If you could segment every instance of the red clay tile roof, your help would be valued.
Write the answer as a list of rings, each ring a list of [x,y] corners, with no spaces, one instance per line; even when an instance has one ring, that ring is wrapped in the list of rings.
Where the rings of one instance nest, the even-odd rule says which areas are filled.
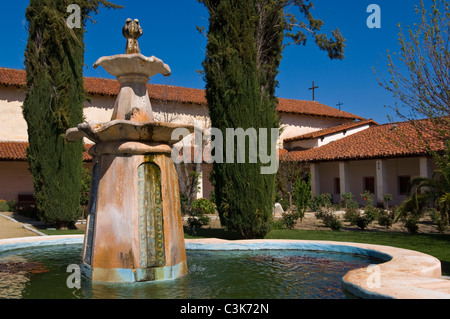
[[[316,101],[307,101],[287,99],[279,98],[278,112],[300,114],[306,115],[327,117],[348,119],[359,120],[364,120],[364,118],[358,116],[347,112],[341,111],[326,105],[320,103]]]
[[[341,125],[310,133],[291,138],[285,139],[284,142],[289,142],[305,140],[318,138],[322,137],[343,131],[362,126],[367,125],[373,126],[374,125],[379,125],[379,124],[371,119],[367,120],[354,122],[345,123]]]
[[[338,161],[383,158],[415,156],[424,156],[430,154],[419,138],[417,131],[410,122],[404,122],[403,123],[389,124],[377,126],[373,126],[365,130],[336,141],[330,143],[321,147],[302,151],[292,151],[283,159],[289,161],[313,162],[332,161]],[[428,120],[419,121],[422,126],[421,132],[424,138],[428,141],[432,151],[443,151],[445,148],[444,139],[436,137],[435,130]]]
[[[0,142],[0,161],[26,161],[26,154],[29,143],[25,142]],[[87,153],[92,146],[93,145],[85,145],[86,150],[83,154],[83,161],[88,162],[92,161],[92,157]]]
[[[340,111],[336,109],[314,101],[305,101],[279,98],[278,112],[308,115],[314,116],[349,119],[358,120],[363,120],[363,118],[347,112]],[[147,84],[150,98],[156,100],[163,100],[206,105],[207,103],[204,90],[155,84]],[[85,77],[85,87],[88,93],[95,95],[117,96],[120,86],[118,81],[110,79]],[[10,69],[0,67],[0,84],[8,86],[26,87],[26,74],[24,70]]]

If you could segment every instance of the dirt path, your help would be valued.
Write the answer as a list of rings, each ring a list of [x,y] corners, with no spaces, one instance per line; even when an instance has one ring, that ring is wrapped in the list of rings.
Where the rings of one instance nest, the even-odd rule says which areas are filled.
[[[12,221],[4,216],[8,216],[9,213],[0,213],[0,239],[20,238],[23,237],[31,237],[38,236],[38,234],[24,228],[24,224],[17,222],[17,223]]]

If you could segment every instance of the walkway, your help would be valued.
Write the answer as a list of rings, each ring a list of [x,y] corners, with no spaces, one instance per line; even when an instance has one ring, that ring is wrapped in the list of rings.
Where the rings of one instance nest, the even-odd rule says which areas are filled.
[[[5,213],[0,213],[0,239],[5,239],[27,237],[44,236],[46,235],[38,231],[35,227],[40,225],[43,223],[34,221],[25,217],[20,216],[16,214],[8,212],[3,212]]]

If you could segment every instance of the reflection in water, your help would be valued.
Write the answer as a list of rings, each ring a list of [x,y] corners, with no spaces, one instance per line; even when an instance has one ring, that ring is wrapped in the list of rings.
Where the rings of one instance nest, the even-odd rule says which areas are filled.
[[[23,264],[27,262],[27,260],[21,257],[16,256],[7,259],[1,258],[0,261],[0,299],[18,299],[22,298],[22,291],[25,287],[28,282],[29,282],[29,278],[25,270],[19,268],[12,270],[10,266],[13,264]]]
[[[172,281],[130,284],[100,284],[82,280],[82,289],[78,290],[67,288],[66,281],[70,274],[66,272],[69,265],[81,263],[81,246],[51,247],[12,252],[9,258],[20,258],[29,263],[39,263],[46,266],[38,273],[27,272],[18,274],[6,273],[9,282],[14,283],[14,288],[7,289],[1,280],[0,297],[42,299],[46,298],[65,299],[195,299],[346,299],[341,287],[341,277],[352,269],[364,267],[381,262],[367,257],[344,254],[288,250],[280,251],[187,251],[189,272],[187,276]],[[12,262],[7,256],[2,256],[3,261]]]

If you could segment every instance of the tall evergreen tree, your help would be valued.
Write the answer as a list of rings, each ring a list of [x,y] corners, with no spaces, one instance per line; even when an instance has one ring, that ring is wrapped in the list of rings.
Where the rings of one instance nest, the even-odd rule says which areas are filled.
[[[213,127],[217,128],[226,133],[226,128],[256,129],[278,127],[277,119],[272,106],[263,102],[258,72],[255,34],[257,21],[254,1],[230,0],[232,1],[204,1],[210,12],[210,29],[208,35],[207,57],[204,64],[206,81],[206,93]],[[215,164],[212,175],[215,187],[216,200],[222,224],[231,230],[239,231],[244,237],[262,237],[269,230],[272,204],[271,191],[274,187],[274,175],[261,175],[261,163],[253,164],[249,163],[250,154],[246,153],[246,163],[242,164],[236,163],[237,145],[235,143],[235,163]],[[224,145],[228,142],[225,134]]]
[[[25,63],[27,74],[27,93],[23,108],[23,115],[28,125],[29,147],[27,151],[27,157],[33,178],[38,215],[43,220],[51,223],[60,228],[72,227],[81,214],[80,205],[83,145],[81,141],[76,143],[66,143],[65,138],[66,130],[83,122],[83,104],[86,99],[83,81],[84,49],[84,40],[85,26],[92,12],[97,13],[99,6],[118,8],[105,0],[31,0],[26,11],[26,18],[28,22],[29,36],[25,56]],[[69,5],[79,5],[81,26],[74,28],[68,28],[67,19],[71,13],[67,11]]]
[[[278,102],[275,93],[277,85],[276,79],[284,47],[284,40],[287,36],[297,44],[305,44],[309,34],[313,37],[317,46],[322,50],[327,51],[330,59],[342,59],[345,41],[338,29],[332,32],[335,39],[330,39],[320,32],[323,22],[314,18],[310,11],[314,8],[310,0],[198,0],[204,4],[210,13],[207,50],[204,65],[207,97],[212,126],[221,130],[226,138],[226,128],[255,128],[259,133],[259,128],[271,129],[280,127],[276,111]],[[256,164],[250,164],[247,155],[245,164],[215,163],[211,177],[215,190],[215,197],[222,224],[231,230],[237,231],[247,238],[263,237],[270,229],[273,203],[275,198],[275,175],[262,175],[260,170],[262,165],[260,161]],[[307,21],[298,23],[295,16],[287,9],[296,6]],[[268,142],[270,146],[270,133]]]

